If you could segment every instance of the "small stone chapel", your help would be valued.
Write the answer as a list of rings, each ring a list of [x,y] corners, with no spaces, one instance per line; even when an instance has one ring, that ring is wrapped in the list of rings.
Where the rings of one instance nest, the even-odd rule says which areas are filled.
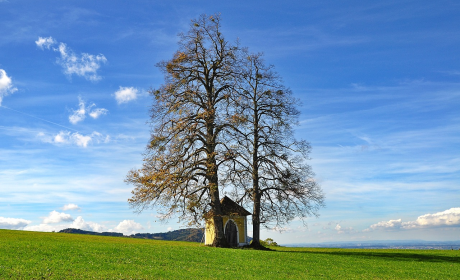
[[[223,216],[224,233],[228,243],[233,247],[249,245],[247,234],[247,216],[252,214],[242,207],[226,196],[220,200]],[[205,245],[212,245],[215,235],[214,224],[212,219],[206,219],[205,234]]]

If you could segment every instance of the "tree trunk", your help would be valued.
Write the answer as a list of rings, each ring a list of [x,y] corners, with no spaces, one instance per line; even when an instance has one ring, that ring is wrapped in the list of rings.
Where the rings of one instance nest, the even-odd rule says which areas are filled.
[[[207,168],[206,176],[208,181],[210,193],[211,202],[211,206],[214,214],[213,218],[215,235],[212,245],[214,247],[230,247],[225,237],[224,231],[223,218],[222,219],[223,213],[221,207],[219,195],[218,180],[218,171],[216,159],[215,155],[214,130],[214,118],[212,118],[208,121],[207,128],[208,137],[207,139],[208,143]]]
[[[223,227],[223,220],[222,216],[214,216],[213,219],[214,221],[215,237],[212,244],[213,247],[221,247],[226,248],[230,247],[225,237]]]
[[[261,204],[260,206],[261,196],[259,186],[259,159],[258,154],[259,140],[259,120],[257,99],[253,98],[253,105],[254,106],[253,117],[254,121],[253,126],[253,142],[254,144],[252,153],[252,163],[253,195],[253,213],[252,217],[253,229],[253,235],[252,246],[256,248],[261,246],[260,243],[260,216]],[[253,97],[257,97],[257,88]]]
[[[222,219],[223,214],[219,198],[219,191],[218,193],[217,183],[213,184],[215,185],[211,184],[210,191],[212,207],[214,215],[213,217],[215,236],[212,245],[214,247],[230,247],[225,237],[224,231],[223,218]]]
[[[253,213],[252,217],[253,231],[253,235],[252,246],[255,247],[259,247],[260,245],[260,196],[258,193],[254,193],[254,197],[253,202],[254,200]]]

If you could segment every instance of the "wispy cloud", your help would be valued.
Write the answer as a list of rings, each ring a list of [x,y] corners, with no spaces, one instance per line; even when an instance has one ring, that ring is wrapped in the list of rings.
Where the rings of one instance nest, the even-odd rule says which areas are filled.
[[[339,224],[336,224],[335,228],[334,228],[337,232],[339,234],[344,234],[353,233],[356,231],[351,227],[343,227]]]
[[[66,44],[61,42],[59,44],[53,37],[42,38],[44,37],[39,37],[37,41],[35,41],[36,45],[42,50],[46,49],[50,49],[60,54],[60,58],[57,59],[57,63],[63,68],[65,74],[69,77],[75,74],[75,75],[83,77],[88,80],[93,81],[97,81],[101,79],[97,72],[101,66],[103,64],[107,62],[106,57],[102,54],[94,55],[86,53],[77,54],[70,48]],[[56,47],[52,46],[59,45]]]
[[[79,108],[75,110],[73,110],[73,112],[69,117],[69,122],[73,124],[76,124],[81,121],[85,119],[86,109],[84,101],[80,98],[82,97],[78,97],[79,99]]]
[[[291,232],[294,230],[290,227],[281,227],[278,226],[271,228],[268,230],[275,232]]]
[[[13,87],[12,80],[10,76],[9,78],[5,70],[1,69],[0,70],[0,106],[2,105],[2,101],[4,97],[17,91],[17,88]]]
[[[130,101],[135,100],[137,97],[138,89],[137,89],[133,87],[124,87],[120,86],[119,90],[114,93],[116,101],[118,102],[118,104],[126,103]]]
[[[100,68],[101,64],[105,63],[107,60],[103,54],[96,55],[92,55],[85,53],[83,53],[80,55],[75,54],[66,44],[60,43],[58,50],[61,56],[58,62],[64,69],[65,74],[71,76],[74,74],[81,76],[91,81],[97,81],[102,78],[97,74],[97,70]]]
[[[84,100],[79,96],[78,98],[79,100],[79,104],[77,109],[73,110],[72,114],[69,117],[69,122],[73,124],[77,124],[78,122],[82,121],[86,118],[86,114],[87,114],[94,119],[97,119],[99,116],[107,114],[108,110],[103,108],[95,108],[96,104],[93,103],[87,107]]]
[[[38,138],[42,141],[46,143],[58,144],[68,144],[86,148],[90,143],[108,143],[110,140],[110,136],[108,135],[105,136],[100,133],[95,131],[88,135],[84,135],[77,132],[73,133],[69,131],[60,131],[59,133],[53,136],[48,135],[42,132],[38,133]]]
[[[35,41],[36,45],[43,50],[46,49],[50,49],[52,45],[58,44],[57,43],[57,42],[54,38],[50,37],[39,37],[37,41]]]
[[[89,113],[90,117],[94,118],[92,119],[97,119],[99,116],[107,114],[108,110],[103,108],[96,108],[92,109]]]

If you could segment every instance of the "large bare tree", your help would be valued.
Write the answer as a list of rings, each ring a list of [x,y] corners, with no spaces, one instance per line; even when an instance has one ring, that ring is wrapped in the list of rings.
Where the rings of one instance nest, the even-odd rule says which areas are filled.
[[[241,125],[233,127],[232,139],[234,159],[226,164],[229,171],[223,181],[234,186],[234,195],[239,202],[252,207],[253,240],[252,244],[255,248],[260,246],[260,226],[280,227],[296,217],[303,219],[311,215],[317,215],[317,211],[323,204],[324,197],[320,187],[314,179],[311,167],[306,163],[310,150],[310,145],[305,140],[297,141],[294,136],[293,126],[297,125],[299,112],[296,108],[298,102],[292,95],[291,91],[283,86],[280,78],[273,70],[273,66],[266,66],[260,54],[251,54],[246,50],[242,50],[239,56],[240,61],[237,90],[239,94],[230,96],[234,101],[234,115],[239,117]]]
[[[220,247],[228,246],[224,234],[222,215],[219,194],[218,166],[228,159],[228,152],[221,140],[221,135],[229,125],[229,120],[225,115],[230,101],[230,97],[235,81],[235,74],[238,46],[225,40],[220,31],[220,15],[204,16],[192,21],[189,31],[180,35],[179,49],[171,60],[161,62],[157,65],[165,74],[165,83],[158,89],[150,91],[155,100],[151,110],[151,140],[144,155],[144,162],[142,168],[130,172],[125,180],[135,186],[129,201],[130,205],[140,211],[147,207],[161,206],[159,210],[163,209],[162,218],[168,218],[172,215],[179,214],[180,219],[198,223],[206,212],[212,212],[216,235],[213,246]]]

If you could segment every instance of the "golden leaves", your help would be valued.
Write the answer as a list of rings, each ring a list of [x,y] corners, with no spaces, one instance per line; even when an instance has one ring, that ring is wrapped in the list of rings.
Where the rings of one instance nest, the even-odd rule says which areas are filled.
[[[229,120],[232,124],[237,125],[243,124],[243,123],[247,122],[247,117],[243,115],[239,114],[235,114],[231,116]]]

